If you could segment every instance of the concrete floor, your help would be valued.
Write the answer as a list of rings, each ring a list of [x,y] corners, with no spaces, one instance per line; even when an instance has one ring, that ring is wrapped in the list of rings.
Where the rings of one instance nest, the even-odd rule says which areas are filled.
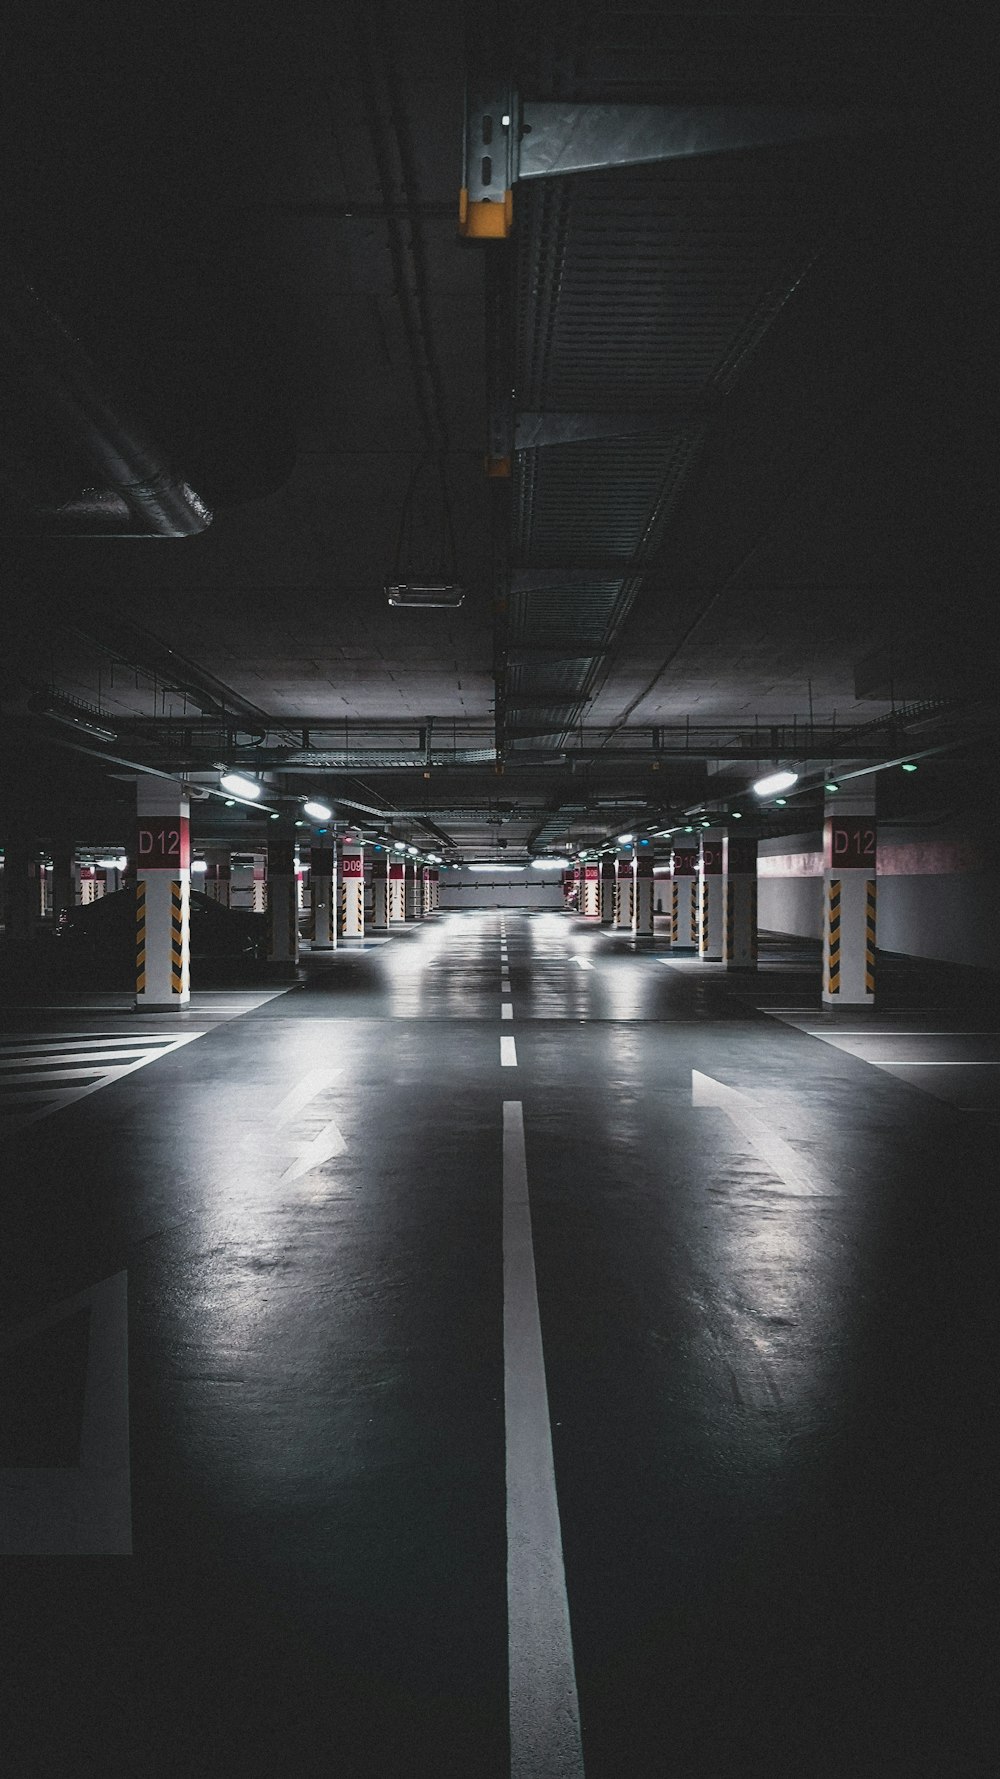
[[[113,995],[11,1007],[0,1055],[5,1184],[0,1199],[0,1489],[5,1770],[18,1776],[395,1775],[717,1779],[983,1776],[997,1771],[995,1493],[989,1433],[995,1419],[998,1021],[988,994],[949,993],[946,973],[894,966],[875,1014],[819,1014],[817,961],[806,946],[769,947],[759,977],[744,981],[557,914],[448,914],[383,942],[308,960],[289,992],[200,994],[184,1016],[137,1016]],[[531,1358],[535,1301],[545,1362]]]

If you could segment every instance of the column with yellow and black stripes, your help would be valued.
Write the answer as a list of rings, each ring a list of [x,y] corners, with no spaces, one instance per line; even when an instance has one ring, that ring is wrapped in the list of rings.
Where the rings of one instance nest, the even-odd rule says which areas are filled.
[[[298,895],[296,871],[294,826],[284,818],[267,836],[267,888],[268,966],[271,974],[281,977],[294,975],[299,958]]]
[[[653,936],[654,923],[653,894],[654,890],[653,873],[653,858],[651,848],[642,848],[641,842],[633,849],[632,870],[632,932],[636,938],[649,938]]]
[[[875,996],[875,951],[876,943],[877,841],[874,797],[842,799],[831,796],[826,800],[824,830],[824,935],[822,1001],[827,1006],[873,1007]]]
[[[602,925],[610,926],[614,923],[615,907],[615,858],[613,853],[603,853],[600,860],[599,895],[599,918]]]
[[[389,924],[389,861],[383,847],[378,845],[374,849],[372,857],[371,885],[372,891],[372,929],[378,931],[387,931]]]
[[[723,956],[727,970],[743,971],[756,969],[758,960],[757,925],[757,862],[758,844],[756,839],[728,834],[723,839],[724,947]]]
[[[722,961],[724,953],[724,907],[723,884],[723,831],[717,828],[702,830],[699,840],[698,873],[698,953],[702,961]]]
[[[353,835],[345,835],[340,844],[340,935],[347,940],[364,938],[364,857],[362,841]]]
[[[699,938],[698,863],[697,842],[685,838],[675,841],[671,856],[671,867],[673,884],[671,905],[672,915],[672,948],[679,951],[697,951]]]
[[[627,853],[619,856],[615,859],[616,877],[616,899],[613,926],[619,930],[623,929],[631,931],[632,923],[633,889],[631,848]]]
[[[182,1009],[190,1003],[190,836],[188,795],[177,782],[145,776],[137,781],[137,827],[135,843],[135,1008],[157,1012]]]

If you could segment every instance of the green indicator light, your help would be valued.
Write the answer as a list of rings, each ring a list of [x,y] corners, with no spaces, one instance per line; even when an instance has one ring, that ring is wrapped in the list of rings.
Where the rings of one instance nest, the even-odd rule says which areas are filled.
[[[775,798],[776,805],[782,807],[786,806],[788,800],[782,797]]]
[[[902,771],[909,773],[915,772],[917,768],[916,764],[911,762],[906,762],[902,764]]]
[[[825,782],[824,788],[827,793],[835,793],[839,791],[839,784],[833,781]]]
[[[742,819],[742,812],[734,810],[730,812],[732,819]]]

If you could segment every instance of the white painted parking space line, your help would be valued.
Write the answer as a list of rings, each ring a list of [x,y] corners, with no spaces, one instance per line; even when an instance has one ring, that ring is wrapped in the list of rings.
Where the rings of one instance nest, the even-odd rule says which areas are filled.
[[[538,1305],[521,1101],[503,1103],[503,1210],[504,1342],[510,1770],[513,1779],[584,1779],[582,1744]]]
[[[286,1124],[314,1098],[332,1084],[340,1071],[327,1069],[311,1071],[284,1097],[274,1109],[273,1116],[276,1127],[280,1128]]]
[[[580,968],[586,970],[593,970],[593,964],[588,960],[579,955],[574,955],[572,961]]]
[[[44,1037],[36,1032],[27,1032],[23,1038],[7,1038],[0,1046],[0,1130],[8,1135],[114,1083],[204,1035],[202,1030],[164,1036],[140,1033],[126,1037],[116,1034],[91,1040],[76,1034],[54,1033]]]
[[[517,1067],[517,1059],[515,1041],[513,1037],[503,1036],[500,1041],[500,1056],[501,1066]]]
[[[501,995],[508,995],[512,993],[509,978],[506,981],[502,982],[501,989]]]
[[[724,1110],[734,1124],[751,1143],[771,1170],[781,1179],[791,1192],[804,1196],[812,1196],[822,1191],[811,1179],[805,1169],[802,1159],[789,1143],[775,1133],[751,1108],[745,1095],[696,1070],[692,1070],[692,1105],[697,1106],[712,1106]]]
[[[511,1002],[501,1002],[501,1018],[504,1020],[511,1020],[513,1017],[513,1008]]]
[[[858,1058],[879,1066],[909,1068],[1000,1068],[1000,1060],[923,1060],[901,1059],[879,1057],[877,1058]]]

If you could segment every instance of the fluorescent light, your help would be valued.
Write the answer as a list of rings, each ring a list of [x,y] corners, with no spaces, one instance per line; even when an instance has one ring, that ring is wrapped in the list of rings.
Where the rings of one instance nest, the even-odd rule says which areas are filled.
[[[127,857],[123,856],[100,858],[95,862],[100,869],[111,870],[124,871],[128,864]]]
[[[261,794],[261,785],[257,781],[244,776],[238,772],[226,771],[221,774],[220,779],[221,787],[235,797],[251,800],[257,800]]]
[[[918,769],[915,763],[908,761],[902,763],[902,771],[909,773],[915,772]]]
[[[195,859],[191,863],[190,869],[192,873],[206,873],[208,868],[207,861]]]
[[[794,785],[798,780],[798,774],[788,770],[781,770],[756,781],[752,787],[754,793],[760,796],[765,796],[783,791]]]
[[[839,789],[839,784],[831,780],[826,782],[823,789],[828,793],[836,793]]]
[[[503,871],[508,872],[525,870],[525,866],[521,864],[513,864],[505,862],[490,863],[486,862],[471,863],[467,868],[473,871]]]
[[[302,805],[303,813],[317,821],[326,821],[330,819],[333,811],[324,803],[314,800],[305,800]]]
[[[634,836],[630,833],[618,835],[617,840],[618,845],[627,845],[633,842]]]
[[[406,847],[406,850],[409,855],[416,856],[419,850],[414,846],[411,845]]]
[[[546,858],[538,858],[531,861],[531,868],[543,870],[554,869],[560,870],[569,868],[569,859],[554,857]]]

